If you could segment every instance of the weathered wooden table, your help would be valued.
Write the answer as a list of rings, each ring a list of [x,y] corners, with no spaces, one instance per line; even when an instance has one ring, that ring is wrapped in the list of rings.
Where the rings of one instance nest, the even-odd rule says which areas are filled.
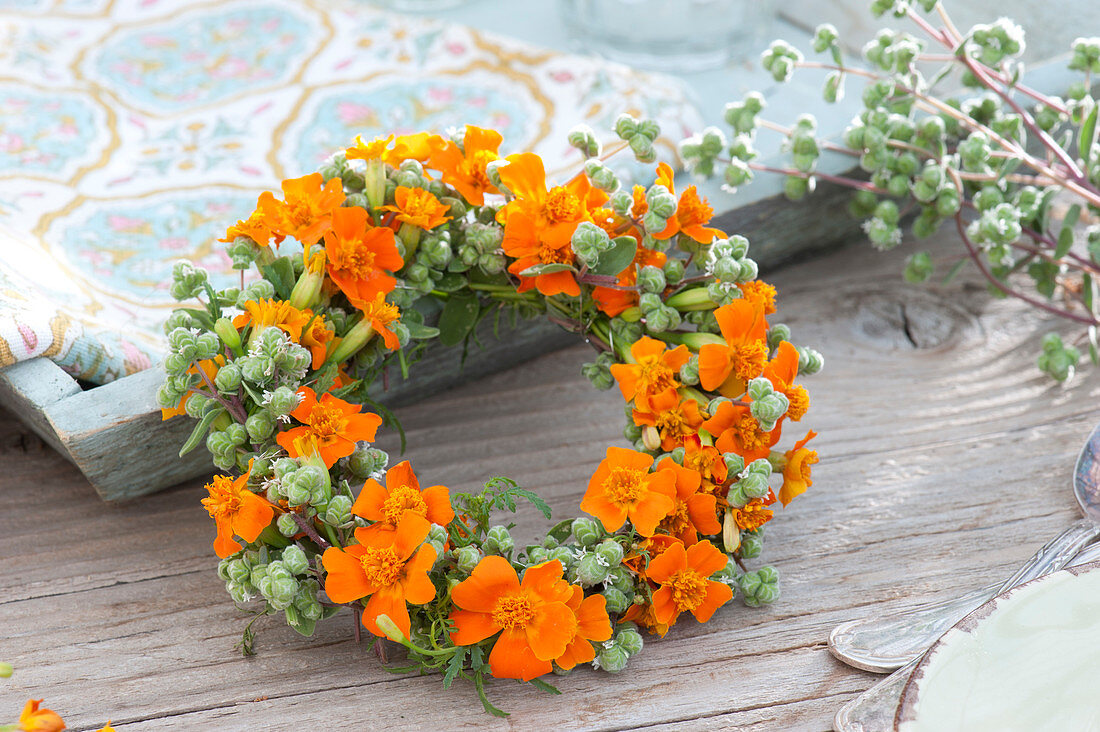
[[[783,598],[771,608],[750,610],[736,601],[703,627],[688,619],[661,640],[655,640],[617,677],[584,669],[554,681],[564,693],[556,697],[509,681],[492,684],[490,697],[513,716],[502,721],[485,716],[472,689],[461,684],[443,691],[439,678],[394,675],[382,668],[368,644],[352,641],[352,615],[339,616],[306,640],[275,619],[261,619],[255,657],[244,658],[234,649],[246,619],[234,609],[214,571],[213,526],[199,505],[201,481],[121,505],[103,504],[75,469],[10,418],[0,428],[0,658],[16,665],[15,677],[0,683],[0,721],[15,718],[25,698],[43,698],[76,729],[96,729],[110,717],[120,730],[177,729],[497,729],[826,730],[839,706],[879,678],[835,662],[824,646],[828,631],[840,621],[946,598],[1003,577],[1077,515],[1069,487],[1074,454],[1100,413],[1096,408],[1100,377],[1085,374],[1066,389],[1052,384],[1033,367],[1039,339],[1052,324],[1018,303],[992,300],[974,279],[941,290],[903,285],[899,253],[880,255],[861,243],[770,274],[781,293],[780,314],[801,343],[816,344],[826,357],[826,371],[808,381],[814,406],[807,421],[820,432],[814,487],[770,524],[764,559],[781,570]],[[545,495],[559,516],[573,515],[588,479],[608,444],[621,444],[621,401],[617,392],[595,393],[578,372],[586,348],[579,345],[401,411],[413,463],[422,479],[470,490],[490,475],[507,474]],[[539,525],[532,511],[520,514],[521,531]],[[945,258],[957,251],[949,239],[932,247]]]

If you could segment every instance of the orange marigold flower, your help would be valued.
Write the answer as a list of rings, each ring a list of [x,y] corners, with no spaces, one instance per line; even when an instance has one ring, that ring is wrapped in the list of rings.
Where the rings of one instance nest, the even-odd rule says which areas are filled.
[[[648,212],[648,203],[646,197],[646,187],[642,185],[635,185],[632,190],[632,202],[631,213],[633,217],[639,218]]]
[[[599,519],[607,531],[615,532],[629,519],[641,536],[652,536],[659,522],[674,509],[675,476],[668,471],[648,472],[654,461],[652,456],[625,448],[608,447],[606,458],[600,463],[591,480],[579,508]]]
[[[232,538],[235,534],[248,543],[254,542],[270,523],[274,515],[275,508],[269,501],[246,488],[250,472],[235,479],[224,475],[216,475],[205,487],[209,495],[200,501],[216,524],[216,536],[213,547],[218,557],[224,558],[242,550],[242,545]]]
[[[714,446],[722,453],[732,452],[742,456],[746,463],[769,456],[770,449],[780,439],[782,426],[778,424],[771,432],[762,431],[757,421],[751,414],[749,407],[731,402],[722,402],[712,417],[703,423],[703,428],[713,435],[718,435]]]
[[[623,558],[623,564],[642,580],[647,580],[646,570],[649,562],[666,551],[669,547],[683,543],[679,538],[666,534],[655,534],[637,543],[633,549]]]
[[[20,715],[18,729],[27,732],[59,732],[66,729],[66,725],[57,713],[47,708],[41,708],[40,705],[43,700],[28,700]]]
[[[370,413],[360,414],[362,406],[346,402],[329,393],[323,394],[319,402],[313,389],[305,385],[297,390],[300,400],[298,405],[290,415],[302,425],[276,434],[276,441],[293,459],[308,454],[307,449],[316,451],[329,469],[338,459],[354,452],[357,442],[362,440],[373,441],[382,420],[378,415]]]
[[[674,396],[681,384],[678,379],[680,369],[691,357],[690,351],[683,345],[668,349],[664,342],[648,337],[642,337],[632,345],[630,350],[634,363],[626,364],[613,364],[610,369],[618,384],[625,400],[629,401],[633,400],[636,408],[643,411],[653,411],[653,399],[671,392]]]
[[[410,637],[411,625],[407,604],[426,604],[436,597],[436,589],[428,575],[437,557],[436,550],[424,542],[431,528],[430,522],[419,515],[405,513],[392,532],[372,533],[362,527],[355,529],[355,537],[359,544],[344,548],[328,547],[322,556],[322,563],[326,571],[325,592],[334,603],[349,603],[368,597],[362,615],[362,624],[372,633],[383,638],[386,634],[377,626],[377,618],[385,613],[406,637]]]
[[[326,359],[329,345],[335,337],[334,331],[329,329],[322,315],[317,315],[302,332],[300,344],[309,349],[312,357],[311,365],[314,370],[319,369]]]
[[[225,361],[224,356],[219,355],[212,359],[205,359],[198,362],[198,366],[212,383],[221,365],[224,365]],[[161,408],[162,421],[181,415],[186,413],[185,405],[194,392],[188,391],[181,398],[176,407],[172,408]],[[194,365],[187,369],[186,374],[198,374],[199,371]]]
[[[696,435],[704,419],[700,412],[698,403],[692,398],[681,399],[677,391],[666,391],[653,397],[649,400],[652,411],[633,410],[633,420],[636,425],[654,427],[660,437],[662,450],[669,452],[684,445],[692,437]]]
[[[239,330],[251,325],[255,333],[268,327],[275,327],[283,331],[296,343],[301,341],[303,330],[313,314],[308,310],[299,310],[286,301],[271,299],[262,299],[258,301],[249,300],[245,303],[244,312],[236,316],[231,323]]]
[[[563,293],[570,296],[579,296],[580,289],[573,272],[565,270],[528,277],[520,274],[537,264],[572,264],[575,258],[571,246],[571,237],[580,222],[590,220],[590,210],[606,202],[607,195],[592,187],[586,175],[580,173],[563,186],[547,187],[543,160],[532,152],[507,156],[508,163],[499,169],[501,181],[516,198],[498,212],[498,220],[505,224],[502,248],[506,254],[516,260],[509,268],[509,272],[520,277],[519,293],[535,288],[545,296]]]
[[[454,519],[454,512],[450,501],[448,488],[439,484],[422,490],[408,460],[404,461],[386,471],[385,488],[373,479],[367,479],[352,507],[352,513],[376,523],[362,530],[368,535],[381,532],[393,531],[403,516],[411,513],[426,519],[431,523],[446,526]]]
[[[730,506],[730,511],[733,515],[734,522],[740,530],[754,530],[771,520],[774,512],[768,508],[762,499],[752,499],[743,507]]]
[[[791,383],[797,377],[799,357],[797,349],[790,343],[782,341],[777,348],[775,357],[764,367],[763,374],[772,384],[775,390],[782,392],[788,398],[789,404],[785,417],[789,417],[793,421],[800,421],[808,410],[810,405],[808,392],[803,386]]]
[[[612,317],[620,314],[630,307],[638,305],[640,297],[638,292],[630,290],[615,289],[608,287],[595,287],[592,296],[600,310]],[[643,267],[648,265],[663,268],[667,261],[667,256],[663,253],[639,245],[631,265],[618,275],[617,283],[618,287],[633,287],[637,281],[637,272]]]
[[[768,357],[766,337],[767,324],[762,309],[745,299],[740,299],[714,310],[725,344],[707,343],[699,348],[699,377],[702,388],[708,391],[717,391],[724,396],[733,398],[743,393],[747,382],[761,374]]]
[[[472,205],[484,205],[484,193],[500,193],[489,180],[486,170],[488,163],[499,159],[498,150],[502,140],[500,133],[467,124],[461,149],[455,142],[436,136],[428,141],[432,149],[429,165],[441,173],[441,180],[455,188]]]
[[[710,445],[702,445],[698,439],[690,439],[685,441],[685,456],[683,462],[684,467],[694,470],[699,473],[702,479],[704,490],[713,490],[714,484],[720,484],[726,481],[728,474],[728,470],[721,453],[714,447]]]
[[[796,497],[806,491],[808,487],[812,486],[811,471],[811,466],[819,461],[818,454],[815,450],[808,449],[804,446],[817,435],[814,431],[809,431],[803,439],[797,442],[793,448],[785,453],[787,463],[783,471],[783,481],[778,498],[785,507]]]
[[[726,238],[727,234],[720,230],[706,227],[713,215],[713,209],[706,200],[699,197],[696,186],[692,185],[683,191],[678,201],[675,215],[669,219],[666,228],[660,232],[653,234],[654,238],[663,240],[670,238],[678,233],[682,233],[700,243],[709,244],[716,238]],[[670,193],[675,194],[672,168],[666,163],[660,163],[657,169],[658,175],[656,183],[666,186]]]
[[[264,247],[274,238],[277,247],[284,240],[285,236],[272,231],[263,213],[257,209],[245,220],[238,220],[237,224],[228,228],[224,237],[217,241],[231,243],[238,237],[243,236],[249,238],[259,246]]]
[[[346,159],[351,160],[359,159],[362,160],[378,160],[382,159],[390,142],[394,140],[394,135],[392,134],[385,138],[378,137],[369,142],[365,142],[360,135],[355,136],[353,145],[345,150]]]
[[[668,624],[659,622],[656,617],[652,604],[647,603],[645,604],[632,604],[620,620],[620,622],[633,622],[645,629],[650,633],[662,637],[666,635],[671,626]]]
[[[566,603],[577,619],[577,632],[562,655],[555,659],[555,663],[563,669],[568,670],[579,664],[591,662],[595,657],[595,650],[591,641],[602,642],[610,639],[613,633],[606,607],[606,601],[603,595],[595,594],[585,597],[581,585],[572,585],[573,597]]]
[[[740,283],[737,285],[745,299],[754,304],[758,304],[766,315],[772,314],[776,312],[775,300],[776,298],[776,288],[770,284],[759,280],[755,280],[750,282]]]
[[[283,180],[282,185],[284,200],[279,202],[270,191],[260,194],[257,208],[264,222],[274,234],[294,237],[306,248],[318,242],[331,225],[333,212],[341,207],[345,199],[341,179],[334,178],[325,183],[320,173],[314,173],[300,178]]]
[[[327,258],[327,271],[334,284],[345,294],[355,307],[362,307],[359,303],[372,301],[378,293],[390,293],[396,286],[396,280],[390,273],[400,270],[404,262],[397,249],[393,229],[373,226],[369,215],[365,209],[355,206],[338,208],[333,214],[331,231],[325,234],[325,246]]]
[[[707,578],[726,567],[727,556],[708,541],[701,541],[685,549],[682,544],[675,545],[649,563],[648,577],[661,586],[654,592],[652,601],[655,618],[659,622],[671,625],[675,623],[680,613],[686,611],[691,612],[699,622],[706,622],[720,606],[732,599],[733,594],[731,586]]]
[[[397,350],[400,346],[400,342],[397,336],[389,327],[392,323],[400,319],[400,310],[396,305],[386,302],[384,293],[377,293],[372,301],[361,301],[354,303],[363,314],[364,319],[369,321],[374,331],[382,336],[385,346],[391,350]]]
[[[430,192],[424,189],[398,186],[395,191],[395,205],[382,206],[381,210],[395,213],[397,221],[408,224],[428,231],[439,226],[452,218],[448,214],[449,206],[441,202]]]
[[[383,161],[397,167],[406,160],[416,160],[423,163],[428,160],[432,152],[431,137],[426,131],[398,136],[394,139],[392,148],[384,153]]]
[[[521,583],[511,564],[501,556],[485,556],[475,568],[471,576],[454,587],[450,596],[457,608],[449,616],[455,627],[450,637],[456,646],[472,645],[501,632],[489,655],[490,671],[496,678],[513,678],[527,681],[552,671],[552,661],[563,656],[577,635],[579,622],[576,615],[568,604],[574,597],[574,590],[563,578],[563,566],[557,559],[528,568]]]
[[[699,541],[699,534],[708,535],[715,535],[721,532],[722,528],[717,518],[717,505],[716,496],[701,492],[701,477],[698,472],[678,465],[670,458],[665,458],[658,466],[658,471],[670,471],[676,476],[674,506],[672,513],[660,522],[658,529],[678,538],[688,547]]]

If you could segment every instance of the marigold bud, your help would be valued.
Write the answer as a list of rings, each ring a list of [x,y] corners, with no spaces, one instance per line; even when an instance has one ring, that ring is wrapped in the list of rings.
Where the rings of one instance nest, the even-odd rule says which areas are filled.
[[[606,587],[601,593],[605,599],[607,612],[612,613],[623,613],[628,609],[632,603],[632,598],[628,596],[620,590],[613,587]]]
[[[283,513],[276,519],[276,526],[280,534],[288,538],[290,538],[301,532],[301,529],[291,513]]]
[[[610,673],[618,673],[625,669],[629,659],[629,655],[625,649],[620,645],[616,643],[611,643],[610,645],[606,644],[604,648],[597,656],[594,665]]]

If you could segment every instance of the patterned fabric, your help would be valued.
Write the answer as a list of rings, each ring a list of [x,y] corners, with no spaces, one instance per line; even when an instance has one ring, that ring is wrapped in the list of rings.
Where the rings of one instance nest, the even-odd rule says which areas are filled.
[[[75,376],[101,384],[151,366],[162,354],[160,323],[173,303],[166,289],[172,264],[181,257],[197,262],[227,282],[236,276],[216,239],[253,209],[258,192],[317,168],[333,150],[346,147],[354,136],[445,129],[467,123],[493,127],[503,132],[508,152],[530,148],[564,171],[576,170],[579,159],[564,141],[569,128],[580,121],[606,132],[622,110],[657,118],[672,140],[699,126],[699,118],[676,81],[591,59],[559,54],[454,25],[325,0],[243,0],[213,3],[182,0],[0,0],[0,63],[5,68],[0,91],[0,367],[35,356],[49,356]]]

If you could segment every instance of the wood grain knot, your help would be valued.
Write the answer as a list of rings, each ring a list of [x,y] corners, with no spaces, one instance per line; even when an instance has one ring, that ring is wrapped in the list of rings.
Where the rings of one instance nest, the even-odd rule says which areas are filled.
[[[861,340],[889,350],[902,349],[935,349],[950,345],[966,331],[981,330],[977,317],[960,302],[961,298],[952,298],[928,288],[899,284],[887,288],[851,293],[848,302],[852,310],[850,321],[854,334]]]

